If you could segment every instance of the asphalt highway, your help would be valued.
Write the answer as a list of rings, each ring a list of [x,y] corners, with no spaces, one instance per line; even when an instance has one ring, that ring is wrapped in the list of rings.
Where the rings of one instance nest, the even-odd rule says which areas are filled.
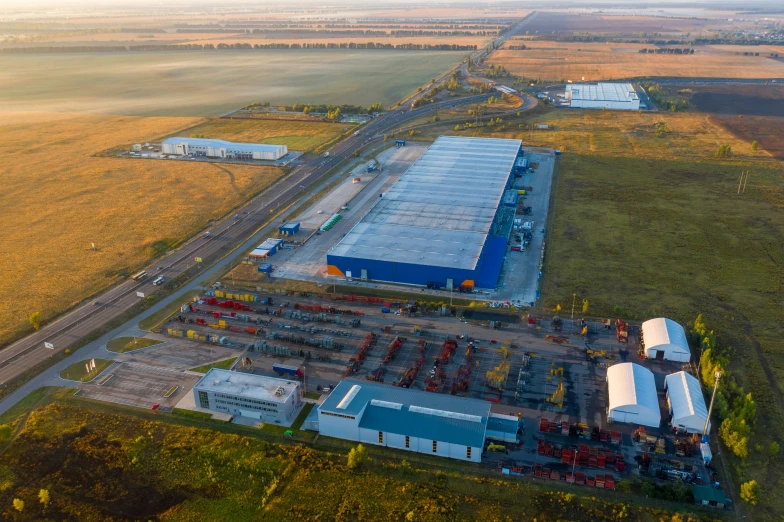
[[[423,115],[451,106],[481,102],[490,95],[486,94],[429,104],[414,110],[409,109],[416,95],[396,109],[384,113],[361,128],[357,133],[330,149],[328,156],[321,156],[293,171],[231,215],[216,223],[209,229],[210,235],[199,234],[176,251],[158,261],[154,266],[147,269],[148,276],[139,282],[128,280],[81,305],[36,332],[17,341],[0,352],[0,384],[9,382],[48,358],[55,352],[65,350],[68,346],[126,312],[142,298],[136,295],[140,291],[145,297],[156,294],[161,288],[151,283],[159,274],[169,281],[195,265],[195,258],[201,258],[205,267],[215,263],[250,237],[287,203],[293,200],[307,188],[352,156],[355,150],[382,140],[384,135]],[[53,345],[53,349],[46,348],[45,343]]]

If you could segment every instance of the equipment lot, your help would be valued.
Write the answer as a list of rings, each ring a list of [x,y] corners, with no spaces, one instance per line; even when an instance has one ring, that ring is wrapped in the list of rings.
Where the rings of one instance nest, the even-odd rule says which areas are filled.
[[[545,471],[575,469],[593,480],[595,471],[580,468],[597,468],[597,486],[609,477],[616,481],[638,471],[634,460],[647,453],[650,467],[658,477],[659,470],[688,469],[703,483],[713,480],[701,463],[699,452],[676,455],[675,439],[667,423],[669,416],[663,384],[665,376],[683,369],[679,363],[638,359],[639,328],[631,326],[627,342],[618,341],[613,324],[587,323],[587,332],[582,336],[579,320],[554,321],[547,317],[523,317],[498,311],[474,312],[472,321],[421,310],[409,311],[407,305],[370,297],[340,296],[236,294],[226,290],[230,295],[207,296],[171,320],[166,329],[179,343],[210,346],[210,339],[244,356],[237,370],[275,377],[273,364],[285,364],[303,369],[305,390],[322,394],[347,376],[438,393],[450,393],[493,402],[492,411],[519,416],[526,422],[519,444],[506,444],[487,451],[483,460],[485,466],[517,469],[546,464]],[[608,422],[607,366],[621,362],[635,362],[654,372],[662,422],[659,428],[647,428],[640,443],[632,442],[637,425]],[[598,457],[598,468],[594,461],[562,463],[560,451],[584,446],[582,459]],[[584,424],[588,437],[569,434],[568,425]],[[541,433],[538,429],[542,418],[558,427]],[[647,436],[662,442],[661,453],[645,442]],[[200,340],[185,340],[186,334]],[[608,434],[616,431],[612,443]],[[457,347],[449,353],[448,345]]]

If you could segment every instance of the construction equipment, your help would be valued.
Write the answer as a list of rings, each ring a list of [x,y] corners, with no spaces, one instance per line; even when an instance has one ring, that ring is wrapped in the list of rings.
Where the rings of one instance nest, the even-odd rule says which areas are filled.
[[[492,443],[488,445],[487,449],[488,451],[497,452],[501,452],[508,453],[506,446],[499,444],[494,444]]]
[[[627,342],[628,336],[629,323],[625,322],[618,318],[615,323],[616,329],[616,337],[619,342]]]

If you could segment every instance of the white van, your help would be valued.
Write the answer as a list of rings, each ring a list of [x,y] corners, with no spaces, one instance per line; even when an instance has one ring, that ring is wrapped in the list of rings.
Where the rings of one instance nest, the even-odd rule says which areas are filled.
[[[157,286],[163,284],[164,280],[164,278],[163,276],[159,276],[153,280],[152,284]]]

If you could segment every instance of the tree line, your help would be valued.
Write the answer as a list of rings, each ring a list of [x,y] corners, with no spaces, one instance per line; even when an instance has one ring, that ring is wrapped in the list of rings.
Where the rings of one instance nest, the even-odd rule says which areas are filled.
[[[477,49],[477,45],[439,44],[415,44],[411,43],[394,45],[370,42],[366,43],[309,43],[283,44],[279,43],[261,44],[238,43],[234,44],[166,44],[158,45],[154,44],[123,46],[43,46],[6,48],[0,49],[0,53],[11,54],[66,53],[115,52],[152,51],[220,50],[308,49],[367,49],[400,50],[451,51],[472,51]]]
[[[645,48],[641,48],[638,52],[642,54],[666,54],[687,55],[694,54],[695,49],[691,48],[650,48],[652,49]]]

